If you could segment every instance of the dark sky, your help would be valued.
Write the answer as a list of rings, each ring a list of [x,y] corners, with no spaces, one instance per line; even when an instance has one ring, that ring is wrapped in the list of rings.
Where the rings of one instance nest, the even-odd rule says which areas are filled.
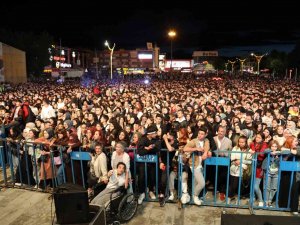
[[[116,43],[117,48],[133,49],[146,46],[146,42],[156,43],[162,50],[168,52],[170,48],[170,42],[167,33],[170,28],[174,28],[178,34],[174,42],[174,51],[210,50],[219,49],[226,51],[241,49],[255,49],[263,51],[265,46],[278,47],[288,51],[300,37],[300,14],[296,5],[296,1],[286,1],[276,2],[260,0],[244,1],[237,2],[233,1],[201,0],[196,1],[126,0],[111,1],[107,0],[82,1],[78,3],[74,1],[31,1],[25,0],[20,3],[1,0],[1,23],[0,27],[18,31],[31,31],[35,32],[46,31],[54,37],[57,42],[61,37],[63,46],[78,47],[83,47],[103,49],[105,39]]]

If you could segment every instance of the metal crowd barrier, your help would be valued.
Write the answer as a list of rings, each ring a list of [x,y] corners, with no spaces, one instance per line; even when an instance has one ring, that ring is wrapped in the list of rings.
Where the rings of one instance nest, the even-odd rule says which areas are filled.
[[[295,160],[295,156],[291,155],[289,151],[277,153],[279,158],[278,177],[277,187],[273,199],[275,199],[272,205],[266,205],[267,195],[268,176],[270,164],[270,151],[255,153],[252,155],[250,184],[249,197],[242,197],[242,182],[243,176],[238,176],[238,188],[233,201],[229,199],[230,179],[230,168],[232,163],[229,157],[233,154],[251,154],[248,152],[226,151],[229,156],[227,157],[211,157],[204,160],[203,167],[203,175],[206,182],[207,180],[207,166],[215,166],[213,191],[211,192],[212,198],[208,196],[208,191],[206,186],[204,187],[199,196],[203,202],[202,205],[227,207],[248,208],[253,213],[253,209],[261,209],[281,211],[290,211],[290,206],[291,192],[296,172],[300,172],[300,162]],[[265,153],[266,165],[267,170],[263,170],[264,174],[260,184],[263,201],[263,206],[258,206],[258,202],[255,202],[256,195],[254,189],[256,178],[257,156]],[[220,201],[217,196],[219,192],[218,189],[219,170],[222,165],[222,170],[227,172],[226,177],[227,177],[226,182],[225,201]],[[288,193],[281,193],[280,192],[280,180],[282,172],[290,172],[289,185],[289,189]],[[195,169],[194,164],[196,155],[192,154],[192,163],[191,167],[192,181],[190,186],[189,184],[189,191],[191,198],[188,204],[193,204],[194,186],[195,179],[193,175]],[[281,198],[286,198],[288,202],[286,207],[279,207],[279,197],[281,194]],[[182,176],[182,157],[179,157],[179,179],[181,184]],[[178,188],[179,193],[178,197],[182,197],[182,188]],[[243,174],[242,168],[240,165],[238,173]],[[240,157],[240,164],[243,164],[243,157]],[[218,153],[224,153],[225,151],[214,151]],[[286,157],[290,157],[287,162]]]
[[[271,152],[267,151],[259,153],[254,153],[251,158],[251,174],[248,181],[249,182],[248,189],[244,189],[243,176],[238,176],[238,182],[237,189],[234,200],[229,199],[230,185],[230,171],[232,163],[231,158],[232,154],[240,154],[240,165],[243,164],[243,154],[251,154],[248,152],[226,151],[227,156],[223,157],[218,156],[208,158],[202,162],[202,171],[205,183],[209,179],[213,184],[213,190],[207,189],[206,184],[199,195],[202,201],[202,205],[226,207],[249,208],[252,213],[254,209],[260,209],[284,211],[290,210],[290,203],[292,186],[295,180],[295,173],[300,171],[300,162],[292,155],[288,152],[283,152],[277,153],[278,165],[278,179],[273,199],[274,203],[271,205],[266,205],[268,191],[267,186],[270,178],[268,175],[270,167],[270,163],[273,156]],[[19,187],[32,190],[39,190],[41,186],[43,191],[47,191],[47,186],[55,187],[71,180],[67,180],[66,167],[71,170],[72,177],[71,182],[75,183],[81,178],[81,186],[86,187],[87,172],[84,164],[91,159],[90,153],[80,150],[66,154],[66,147],[60,146],[56,146],[61,163],[59,167],[55,165],[54,152],[50,150],[47,161],[42,153],[43,143],[17,143],[12,148],[12,144],[2,140],[2,144],[0,147],[0,162],[1,172],[0,187]],[[147,169],[148,164],[155,165],[155,188],[156,200],[158,200],[158,188],[160,180],[158,155],[147,155],[141,156],[137,154],[136,149],[132,148],[125,151],[134,151],[133,172],[134,170],[133,178],[137,178],[137,163],[145,167],[145,188],[147,189],[148,172]],[[255,201],[256,194],[254,188],[256,180],[256,169],[258,165],[258,156],[264,153],[266,162],[264,173],[261,183],[261,189],[264,205],[259,207]],[[178,156],[178,167],[177,177],[178,181],[177,190],[177,196],[180,201],[182,195],[182,177],[184,165],[183,156],[180,152]],[[194,204],[193,200],[195,181],[195,159],[196,155],[192,153],[192,165],[187,166],[191,169],[190,184],[188,190],[191,197],[189,204]],[[225,187],[225,201],[220,201],[218,197],[219,191],[218,185],[220,172],[226,174]],[[170,155],[168,149],[160,149],[167,152],[167,181],[165,197],[169,197],[170,161]],[[284,194],[281,188],[281,180],[285,175],[289,181],[288,192]],[[284,207],[279,204],[281,198],[287,198],[287,203]],[[76,162],[80,164],[80,172],[73,166]],[[239,166],[239,174],[244,174],[242,166]],[[145,190],[146,201],[150,200]],[[69,163],[66,162],[65,155],[68,155]],[[225,151],[213,151],[217,153],[224,153]],[[111,147],[107,153],[111,153]],[[61,176],[58,180],[57,174]],[[241,192],[246,190],[246,194]],[[209,171],[211,176],[209,177]],[[19,184],[17,185],[17,179]]]

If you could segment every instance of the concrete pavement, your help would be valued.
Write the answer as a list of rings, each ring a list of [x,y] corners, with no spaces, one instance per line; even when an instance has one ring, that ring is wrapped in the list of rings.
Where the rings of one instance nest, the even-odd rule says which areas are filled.
[[[18,189],[2,189],[0,192],[0,225],[48,225],[52,224],[52,218],[51,213],[53,216],[55,210],[54,203],[51,198],[49,199],[50,194]],[[148,203],[144,202],[138,209],[136,216],[127,224],[130,225],[193,225],[197,224],[206,225],[221,225],[221,214],[224,209],[221,207],[213,207],[188,205],[182,209],[178,209],[178,205],[174,203],[167,203],[164,207],[160,207],[158,202],[154,202]],[[286,212],[282,212],[261,210],[256,210],[256,215],[265,215],[290,216],[290,213]],[[231,208],[225,210],[227,213],[240,214],[249,214],[249,209],[239,209]]]

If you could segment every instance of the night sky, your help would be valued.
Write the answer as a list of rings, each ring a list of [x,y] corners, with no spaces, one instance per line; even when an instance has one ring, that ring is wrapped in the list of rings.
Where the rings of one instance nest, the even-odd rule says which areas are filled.
[[[83,1],[79,4],[74,1],[24,1],[20,3],[1,1],[1,23],[0,28],[5,28],[17,31],[30,31],[37,32],[46,31],[54,37],[57,43],[61,37],[63,46],[76,47],[85,47],[93,49],[105,49],[103,44],[106,39],[116,43],[116,48],[132,49],[146,47],[146,42],[156,43],[163,51],[168,52],[170,48],[170,40],[167,35],[169,29],[174,28],[178,34],[173,43],[175,56],[197,50],[211,50],[218,49],[225,55],[235,54],[243,55],[250,51],[264,52],[273,48],[285,51],[290,51],[300,36],[300,15],[296,6],[296,1],[283,1],[278,3],[270,1],[231,1],[219,1],[215,0],[201,1],[173,1],[117,0],[122,2],[98,0],[94,1]]]

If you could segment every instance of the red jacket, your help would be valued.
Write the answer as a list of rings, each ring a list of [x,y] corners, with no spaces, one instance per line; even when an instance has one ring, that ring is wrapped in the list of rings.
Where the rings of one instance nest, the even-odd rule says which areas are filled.
[[[256,174],[256,178],[263,178],[263,174],[262,163],[265,158],[265,154],[258,154],[257,157],[257,161]],[[256,152],[257,153],[261,153],[265,151],[265,150],[268,146],[266,142],[260,143],[258,143],[252,142],[250,145],[251,150]]]

